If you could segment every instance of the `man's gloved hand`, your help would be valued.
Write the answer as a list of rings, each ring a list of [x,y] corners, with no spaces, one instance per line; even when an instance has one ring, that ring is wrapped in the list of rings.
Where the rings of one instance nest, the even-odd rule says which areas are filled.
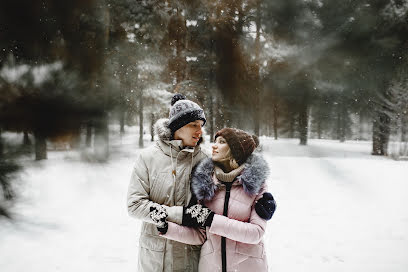
[[[257,214],[262,218],[266,220],[270,220],[272,217],[275,211],[276,207],[276,203],[271,193],[267,192],[263,193],[263,197],[259,199],[255,205],[255,209]]]
[[[183,215],[182,224],[183,226],[194,227],[202,227],[211,226],[213,219],[215,213],[205,206],[200,204],[196,204],[191,206],[185,207],[183,209]]]
[[[158,230],[161,234],[165,234],[166,233],[168,228],[168,224],[166,220],[168,214],[165,208],[162,206],[158,204],[151,207],[150,206],[150,211],[149,215],[152,220],[156,225]]]

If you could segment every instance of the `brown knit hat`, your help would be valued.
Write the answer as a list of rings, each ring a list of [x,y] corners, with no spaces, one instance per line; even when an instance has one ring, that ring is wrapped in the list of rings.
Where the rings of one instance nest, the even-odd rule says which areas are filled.
[[[255,135],[251,135],[244,131],[239,129],[233,128],[223,128],[217,132],[214,139],[221,135],[226,140],[229,147],[230,147],[231,153],[236,162],[240,165],[246,161],[248,157],[249,157],[259,144],[259,138]]]

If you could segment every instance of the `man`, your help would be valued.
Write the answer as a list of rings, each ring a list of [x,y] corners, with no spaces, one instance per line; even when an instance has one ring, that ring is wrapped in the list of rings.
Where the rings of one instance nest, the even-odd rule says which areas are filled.
[[[143,220],[139,242],[139,252],[138,271],[142,272],[153,271],[197,271],[200,252],[200,246],[187,245],[160,237],[157,228],[149,214],[153,207],[163,209],[164,207],[168,220],[181,225],[183,214],[183,206],[187,205],[191,199],[190,182],[190,175],[193,168],[200,160],[208,156],[201,151],[200,144],[202,140],[202,129],[206,121],[204,112],[200,106],[179,93],[172,97],[169,119],[159,119],[155,125],[155,131],[158,136],[156,144],[141,151],[138,156],[134,167],[128,191],[128,211],[131,216]]]

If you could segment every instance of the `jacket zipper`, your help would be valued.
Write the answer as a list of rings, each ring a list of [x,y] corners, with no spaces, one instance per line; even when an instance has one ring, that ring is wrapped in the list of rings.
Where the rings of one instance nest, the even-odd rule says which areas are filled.
[[[222,271],[225,272],[227,271],[227,267],[226,250],[226,239],[225,237],[221,237],[221,244],[222,262]],[[223,216],[228,216],[228,207],[230,195],[230,191],[232,186],[232,183],[230,182],[226,183],[225,182],[226,188],[225,198],[224,205]]]

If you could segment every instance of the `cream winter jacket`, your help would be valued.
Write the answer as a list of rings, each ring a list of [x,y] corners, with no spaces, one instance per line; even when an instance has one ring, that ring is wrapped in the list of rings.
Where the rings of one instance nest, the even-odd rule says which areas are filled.
[[[170,140],[171,133],[167,126],[169,119],[159,119],[155,125],[155,132],[158,137],[156,144],[141,151],[137,156],[129,186],[127,199],[128,211],[131,216],[143,220],[139,242],[138,272],[159,271],[197,271],[200,250],[201,246],[192,246],[160,237],[156,227],[149,217],[150,207],[155,203],[164,205],[168,208],[169,216],[168,220],[178,223],[182,221],[182,206],[186,206],[191,199],[190,182],[191,171],[196,164],[207,156],[198,145],[192,149],[182,149],[180,140]],[[204,239],[201,233],[196,234]]]
[[[221,237],[226,237],[226,257],[227,271],[240,271],[245,272],[249,271],[264,272],[268,270],[264,244],[262,239],[266,226],[266,221],[258,216],[254,207],[256,202],[266,190],[265,182],[269,172],[268,164],[261,156],[252,154],[246,162],[243,170],[235,179],[231,189],[228,210],[228,216],[223,216],[224,203],[226,194],[225,186],[221,184],[214,173],[214,166],[210,158],[204,160],[200,162],[193,174],[192,183],[192,189],[196,197],[215,213],[211,226],[206,228],[207,237],[201,250],[199,272],[209,272],[222,271],[221,246]],[[196,244],[203,243],[202,238],[197,233],[196,229],[180,226],[170,222],[168,230],[164,237],[185,243]]]

